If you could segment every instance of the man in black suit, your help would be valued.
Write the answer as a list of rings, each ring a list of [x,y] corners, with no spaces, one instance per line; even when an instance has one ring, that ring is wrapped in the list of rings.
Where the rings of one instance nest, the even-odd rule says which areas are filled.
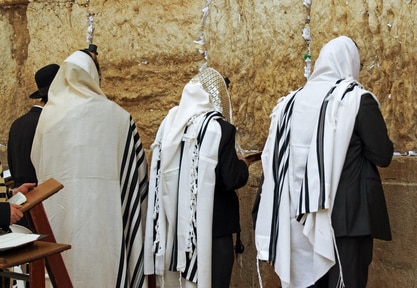
[[[37,183],[36,173],[31,161],[30,156],[33,140],[39,117],[44,105],[48,102],[48,93],[49,87],[55,76],[60,66],[56,64],[51,64],[41,68],[41,69],[36,72],[35,77],[38,88],[38,90],[29,96],[32,99],[40,99],[40,102],[32,107],[29,112],[17,119],[13,122],[9,131],[9,136],[7,149],[8,155],[8,164],[12,178],[14,182],[14,187],[17,187],[24,183]]]
[[[13,122],[9,131],[9,136],[7,148],[8,160],[8,164],[11,176],[14,183],[14,187],[18,187],[25,183],[37,183],[36,173],[30,158],[33,140],[40,115],[44,106],[48,100],[48,93],[49,87],[59,69],[59,65],[55,64],[50,64],[43,67],[36,72],[35,79],[38,89],[38,90],[29,96],[32,99],[40,99],[40,102],[32,107],[28,112]],[[24,217],[17,223],[26,227],[30,227],[25,217]]]
[[[391,240],[389,217],[378,167],[387,167],[392,160],[393,146],[376,96],[359,83],[361,63],[358,45],[348,36],[338,36],[324,45],[315,63],[313,72],[303,87],[281,98],[272,113],[269,134],[262,154],[263,176],[255,230],[255,241],[258,252],[258,259],[272,263],[283,287],[337,288],[366,288],[369,266],[372,260],[373,239]]]

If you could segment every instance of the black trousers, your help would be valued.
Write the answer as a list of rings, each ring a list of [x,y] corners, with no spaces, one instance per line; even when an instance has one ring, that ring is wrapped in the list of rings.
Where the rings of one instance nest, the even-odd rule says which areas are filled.
[[[212,249],[212,288],[229,288],[230,284],[234,260],[234,255],[233,238],[231,234],[229,236],[213,238]]]
[[[341,263],[345,288],[366,288],[368,277],[368,269],[372,260],[373,248],[373,238],[370,236],[360,236],[358,237],[337,237],[336,242]],[[319,288],[335,288],[339,278],[339,264],[337,263],[312,287]]]

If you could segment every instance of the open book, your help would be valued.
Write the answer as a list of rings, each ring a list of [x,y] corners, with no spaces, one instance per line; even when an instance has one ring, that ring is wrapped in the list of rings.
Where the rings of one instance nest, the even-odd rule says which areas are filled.
[[[43,237],[39,234],[12,233],[7,233],[5,234],[0,235],[0,252],[3,251],[10,250],[10,249],[19,247],[24,245],[29,244]]]

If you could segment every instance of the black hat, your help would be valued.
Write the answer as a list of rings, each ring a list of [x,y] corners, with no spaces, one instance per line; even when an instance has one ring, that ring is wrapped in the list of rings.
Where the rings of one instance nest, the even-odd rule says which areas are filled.
[[[93,44],[89,44],[89,47],[81,50],[82,51],[87,53],[89,52],[93,53],[97,56],[98,54],[97,49],[97,45]]]
[[[35,79],[38,89],[39,90],[33,93],[28,97],[34,99],[47,97],[49,87],[53,80],[59,69],[59,65],[55,64],[50,64],[46,66],[45,66],[37,71],[35,75]]]
[[[98,55],[97,48],[97,46],[93,44],[89,44],[89,46],[88,50],[96,55]]]

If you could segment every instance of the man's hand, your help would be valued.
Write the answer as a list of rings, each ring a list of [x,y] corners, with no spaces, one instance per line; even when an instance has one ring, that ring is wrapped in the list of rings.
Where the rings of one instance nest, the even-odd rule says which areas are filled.
[[[14,195],[18,192],[23,192],[21,193],[25,194],[31,190],[36,186],[36,183],[25,183],[20,186],[14,189],[13,190],[13,195]]]
[[[21,206],[22,205],[10,204],[10,225],[14,224],[20,220],[23,216],[23,214],[20,210]]]

